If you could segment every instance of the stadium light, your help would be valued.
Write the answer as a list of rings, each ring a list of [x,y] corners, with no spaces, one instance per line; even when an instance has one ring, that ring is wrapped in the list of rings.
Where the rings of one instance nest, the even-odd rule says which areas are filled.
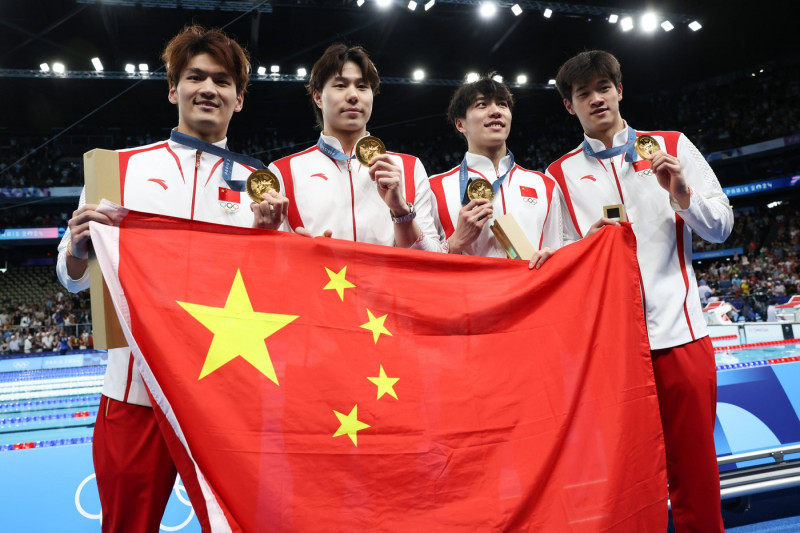
[[[99,72],[103,71],[104,69],[100,59],[97,57],[95,57],[91,59],[91,61],[96,71]]]
[[[52,67],[52,71],[57,74],[63,74],[66,70],[64,64],[58,62],[54,62]]]
[[[616,14],[610,14],[608,18],[608,22],[612,24],[616,24],[618,22],[619,16]]]
[[[50,72],[50,68],[48,64],[46,63],[42,63],[41,62],[40,67],[41,72],[46,73]]]
[[[297,69],[297,76],[301,78],[305,78],[307,75],[307,71],[306,69],[301,67]]]
[[[492,1],[481,2],[479,9],[480,17],[487,18],[487,19],[492,17],[496,14],[497,10],[497,5]]]
[[[527,82],[527,76],[523,74],[519,74],[516,79],[516,83],[519,85],[525,85]]]
[[[381,8],[385,9],[391,6],[392,1],[390,0],[376,0],[376,4]]]
[[[271,65],[270,70],[271,73],[274,74],[278,74],[280,73],[280,69],[279,65]]]
[[[658,22],[655,13],[649,12],[644,14],[641,18],[640,23],[642,30],[647,33],[653,33],[658,26]]]
[[[549,79],[548,81],[548,85],[556,85],[556,80],[554,79]]]
[[[629,31],[634,28],[632,27],[634,26],[633,21],[631,17],[625,17],[621,19],[620,23],[622,31],[625,32]]]
[[[356,4],[357,4],[358,7],[364,6],[363,5],[365,2],[365,0],[357,0]]]
[[[129,63],[125,65],[125,71],[129,74],[134,74],[135,72],[135,66],[132,64]]]
[[[519,16],[523,11],[519,4],[514,4],[511,8],[512,13],[516,16]]]
[[[139,71],[143,73],[149,73],[149,68],[148,64],[144,63],[140,63],[138,67],[139,67]]]
[[[427,11],[431,9],[435,4],[435,0],[429,0],[424,6],[424,10]]]
[[[259,76],[263,76],[266,75],[266,67],[264,66],[259,66],[257,69],[257,73]]]
[[[479,74],[474,72],[469,72],[466,76],[466,82],[469,83],[473,83],[479,80]]]
[[[418,5],[416,1],[412,0],[410,0],[407,5],[408,9],[412,11],[416,10],[416,9]]]
[[[552,9],[548,8],[547,7],[544,11],[543,15],[544,17],[549,19],[552,15],[553,13]]]
[[[491,78],[495,81],[502,84],[504,79],[502,75],[496,74]]]
[[[691,22],[688,26],[691,30],[696,32],[702,28],[702,26],[697,20]]]
[[[424,79],[425,77],[425,72],[421,69],[416,69],[415,71],[414,69],[412,76],[415,81],[420,81]]]
[[[661,28],[666,32],[668,32],[674,29],[674,25],[668,20],[666,20],[661,23]]]

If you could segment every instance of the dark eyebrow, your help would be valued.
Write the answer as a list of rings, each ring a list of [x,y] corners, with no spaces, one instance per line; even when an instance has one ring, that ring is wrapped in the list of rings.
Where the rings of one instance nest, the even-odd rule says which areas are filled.
[[[221,70],[213,72],[209,72],[202,69],[198,67],[188,67],[185,69],[185,73],[199,74],[208,76],[217,77],[221,77],[234,78],[227,71]]]
[[[334,81],[349,82],[350,82],[350,78],[347,78],[341,75],[338,75],[334,77]],[[369,83],[363,77],[355,79],[355,83]]]

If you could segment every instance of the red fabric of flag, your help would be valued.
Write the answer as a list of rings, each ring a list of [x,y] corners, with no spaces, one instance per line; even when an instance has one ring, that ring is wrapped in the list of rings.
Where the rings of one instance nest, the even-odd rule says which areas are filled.
[[[642,310],[633,234],[629,227],[606,227],[595,235],[558,251],[540,270],[528,271],[527,262],[437,254],[272,232],[225,227],[130,212],[118,228],[93,224],[91,231],[105,275],[141,372],[178,443],[182,442],[206,489],[206,509],[215,530],[292,531],[665,531],[667,517],[664,454],[656,394]]]

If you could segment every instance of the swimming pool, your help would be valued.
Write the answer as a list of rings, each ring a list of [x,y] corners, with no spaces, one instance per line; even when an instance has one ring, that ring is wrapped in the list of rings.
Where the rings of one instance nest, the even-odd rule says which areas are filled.
[[[32,354],[0,358],[0,470],[3,474],[4,497],[0,499],[0,514],[3,518],[2,531],[56,531],[71,533],[99,532],[101,511],[92,461],[92,437],[106,365],[106,352],[84,351],[65,355],[49,354]],[[185,533],[200,533],[200,528],[182,484],[178,478],[161,524],[161,530]]]
[[[105,369],[105,364],[67,368],[44,368],[11,372],[0,372],[0,452],[5,451],[91,442]]]

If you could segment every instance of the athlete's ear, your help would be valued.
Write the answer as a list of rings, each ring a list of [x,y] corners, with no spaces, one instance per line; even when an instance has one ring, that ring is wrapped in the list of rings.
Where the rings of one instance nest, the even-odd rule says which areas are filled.
[[[238,112],[242,110],[243,107],[244,93],[243,91],[237,95],[237,103],[234,109],[234,112]]]
[[[178,101],[176,92],[178,88],[170,83],[169,88],[168,96],[168,100],[173,104],[177,105]]]
[[[623,96],[623,87],[621,82],[620,82],[617,89],[618,91],[618,101],[621,101]]]
[[[454,124],[457,130],[463,134],[465,133],[465,129],[463,125],[463,119],[459,118],[455,118]]]
[[[570,100],[565,98],[563,101],[564,105],[566,109],[571,115],[575,115],[576,114],[574,109]]]
[[[322,109],[322,105],[321,94],[319,91],[313,91],[312,96],[313,99],[315,103],[318,108]]]

